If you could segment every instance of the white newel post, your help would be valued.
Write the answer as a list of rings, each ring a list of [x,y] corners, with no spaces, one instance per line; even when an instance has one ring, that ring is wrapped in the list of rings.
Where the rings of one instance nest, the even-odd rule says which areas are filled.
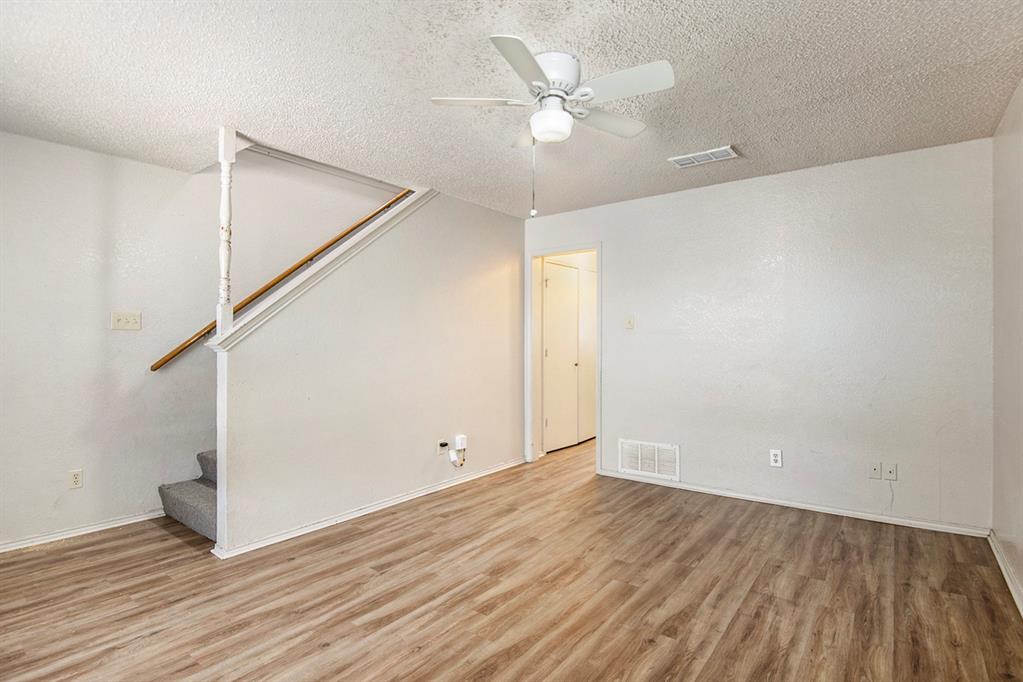
[[[221,189],[219,227],[219,274],[218,299],[216,316],[218,336],[229,333],[233,326],[233,308],[230,277],[232,211],[231,196],[232,167],[235,162],[237,145],[236,131],[232,128],[221,127],[219,131],[219,154]],[[228,353],[222,349],[217,349],[217,355],[217,458],[217,541],[213,553],[223,559],[225,549],[229,547],[228,508],[229,471],[228,464]]]
[[[219,269],[220,273],[216,319],[217,319],[217,334],[223,334],[233,326],[233,305],[231,299],[230,269],[231,263],[231,225],[232,217],[231,194],[232,167],[236,158],[236,134],[233,128],[220,127],[219,132],[219,155],[221,188],[219,234]]]

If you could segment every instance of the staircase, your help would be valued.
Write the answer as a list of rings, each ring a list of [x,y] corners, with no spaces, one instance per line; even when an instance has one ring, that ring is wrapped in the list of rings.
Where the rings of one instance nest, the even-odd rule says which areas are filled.
[[[216,318],[194,333],[150,366],[150,371],[157,371],[213,333],[215,337],[205,345],[218,353],[224,353],[252,330],[371,243],[374,239],[434,196],[434,192],[424,189],[400,188],[259,145],[238,135],[234,129],[222,127],[219,133],[219,157],[221,190],[218,256],[220,269]],[[304,256],[236,304],[231,301],[231,186],[232,168],[238,149],[250,149],[306,167],[349,178],[379,188],[391,188],[398,192],[383,204]],[[201,478],[162,485],[158,488],[165,514],[215,542],[217,538],[217,450],[199,453],[197,457],[202,473]],[[227,422],[220,419],[220,400],[226,389],[226,372],[220,373],[221,361],[218,355],[217,393],[218,397],[218,442],[226,443]],[[217,546],[212,552],[222,559],[230,549]],[[226,459],[232,455],[223,448],[220,455]],[[246,314],[238,319],[234,316],[244,310]]]
[[[213,450],[196,454],[202,473],[201,478],[158,486],[158,490],[166,515],[178,521],[211,540],[216,541],[217,511],[217,452]]]

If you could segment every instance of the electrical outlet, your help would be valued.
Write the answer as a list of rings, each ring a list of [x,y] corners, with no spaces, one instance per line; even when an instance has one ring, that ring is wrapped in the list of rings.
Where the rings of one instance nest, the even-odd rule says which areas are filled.
[[[770,466],[775,467],[783,467],[783,455],[782,450],[778,449],[770,449]]]
[[[448,440],[439,440],[437,443],[437,455],[447,456],[448,452],[450,448]]]
[[[884,466],[884,480],[894,481],[898,480],[898,475],[897,464],[888,464]]]
[[[121,330],[136,331],[141,329],[141,312],[113,312],[111,315],[111,330]]]
[[[80,469],[70,470],[70,483],[69,488],[75,489],[83,487],[83,471]]]
[[[883,464],[879,462],[871,463],[869,478],[878,480],[882,479],[882,470]]]

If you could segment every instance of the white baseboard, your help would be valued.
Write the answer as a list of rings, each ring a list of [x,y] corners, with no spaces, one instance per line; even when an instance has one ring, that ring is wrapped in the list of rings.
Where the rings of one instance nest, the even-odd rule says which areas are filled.
[[[320,521],[276,534],[264,539],[233,548],[227,549],[216,546],[210,551],[220,559],[226,559],[306,534],[389,507],[432,493],[479,478],[525,463],[523,459],[515,459],[470,474],[466,474],[438,483],[345,512]]]
[[[604,469],[600,469],[597,473],[605,476],[670,487],[696,492],[813,511],[841,516],[950,533],[980,537],[988,537],[991,531],[987,528],[931,521],[891,515],[873,513],[828,506],[793,501],[747,494],[734,491],[690,484],[668,480],[647,478]]]
[[[991,548],[1019,612],[1023,617],[1023,585],[1004,553],[996,534],[993,530],[988,537]]]
[[[65,530],[50,532],[0,544],[0,553],[56,541],[117,527],[164,516],[163,508],[139,514],[126,516]]]

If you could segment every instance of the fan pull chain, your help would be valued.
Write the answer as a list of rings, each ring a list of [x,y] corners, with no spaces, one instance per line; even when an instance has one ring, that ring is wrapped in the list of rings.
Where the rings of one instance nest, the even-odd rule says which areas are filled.
[[[532,138],[531,151],[531,204],[530,217],[536,217],[538,213],[536,208],[535,201],[536,194],[535,191],[536,167],[536,142],[535,138]]]

